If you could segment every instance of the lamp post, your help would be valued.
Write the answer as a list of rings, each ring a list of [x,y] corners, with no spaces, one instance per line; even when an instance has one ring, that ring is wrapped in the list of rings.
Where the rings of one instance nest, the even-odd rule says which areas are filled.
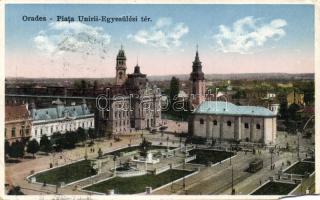
[[[298,129],[296,129],[297,137],[297,155],[299,162],[300,160],[300,135],[298,131]]]
[[[234,195],[235,195],[234,183],[233,180],[234,182],[233,171],[233,165],[231,165],[232,176],[230,177],[232,177],[231,188],[232,189],[231,194]]]

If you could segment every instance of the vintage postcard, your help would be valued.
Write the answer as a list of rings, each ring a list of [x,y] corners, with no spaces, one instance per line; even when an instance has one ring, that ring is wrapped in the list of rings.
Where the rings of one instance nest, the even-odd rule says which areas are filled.
[[[4,199],[19,198],[99,198],[170,198],[203,199],[228,198],[255,199],[276,199],[282,197],[317,194],[316,181],[316,117],[316,42],[317,2],[274,3],[210,2],[106,2],[19,2],[3,1],[1,5],[3,21],[3,95],[2,148],[2,178],[1,195]]]

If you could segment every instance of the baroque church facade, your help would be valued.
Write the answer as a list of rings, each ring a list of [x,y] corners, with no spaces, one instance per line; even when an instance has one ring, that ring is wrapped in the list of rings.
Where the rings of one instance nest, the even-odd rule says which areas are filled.
[[[211,101],[213,95],[206,92],[206,87],[204,75],[201,62],[199,56],[198,49],[195,58],[193,62],[192,69],[190,76],[191,87],[190,88],[189,101],[192,109],[194,110],[189,118],[188,129],[190,135],[205,138],[209,141],[218,140],[218,141],[229,140],[234,140],[257,143],[270,144],[275,142],[277,130],[277,123],[276,114],[265,107],[255,106],[239,106],[227,101],[217,101]]]
[[[147,75],[142,73],[139,65],[137,63],[132,74],[127,74],[126,57],[125,52],[121,46],[116,59],[116,73],[114,85],[106,88],[106,99],[105,106],[108,109],[99,109],[97,114],[99,115],[97,123],[99,123],[99,131],[105,132],[108,135],[115,135],[129,133],[135,130],[150,129],[158,127],[161,125],[161,90],[154,85],[150,84],[147,78]]]

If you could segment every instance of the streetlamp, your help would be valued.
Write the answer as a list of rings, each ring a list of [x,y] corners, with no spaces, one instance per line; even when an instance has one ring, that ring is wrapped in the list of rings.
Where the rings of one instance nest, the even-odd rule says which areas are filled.
[[[298,131],[298,129],[296,129],[297,137],[297,142],[298,140],[297,147],[297,155],[299,162],[300,160],[300,135]]]
[[[273,157],[274,149],[272,148],[270,149],[271,159],[271,168],[270,168],[272,171],[273,167]]]
[[[231,165],[232,176],[230,177],[232,177],[231,188],[232,189],[231,194],[234,195],[235,195],[234,183],[233,180],[234,182],[233,171],[233,165]]]

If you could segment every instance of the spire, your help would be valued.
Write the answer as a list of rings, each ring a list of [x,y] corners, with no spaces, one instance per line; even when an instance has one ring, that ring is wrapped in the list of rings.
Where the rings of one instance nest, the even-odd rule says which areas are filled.
[[[195,61],[193,62],[200,62],[198,50],[198,43],[196,46],[196,52]]]
[[[204,78],[204,73],[202,71],[202,65],[199,57],[198,48],[198,43],[196,46],[196,53],[195,58],[193,62],[192,68],[192,72],[190,76],[190,80],[203,80]]]
[[[119,50],[123,50],[123,45],[121,43],[121,49]]]

